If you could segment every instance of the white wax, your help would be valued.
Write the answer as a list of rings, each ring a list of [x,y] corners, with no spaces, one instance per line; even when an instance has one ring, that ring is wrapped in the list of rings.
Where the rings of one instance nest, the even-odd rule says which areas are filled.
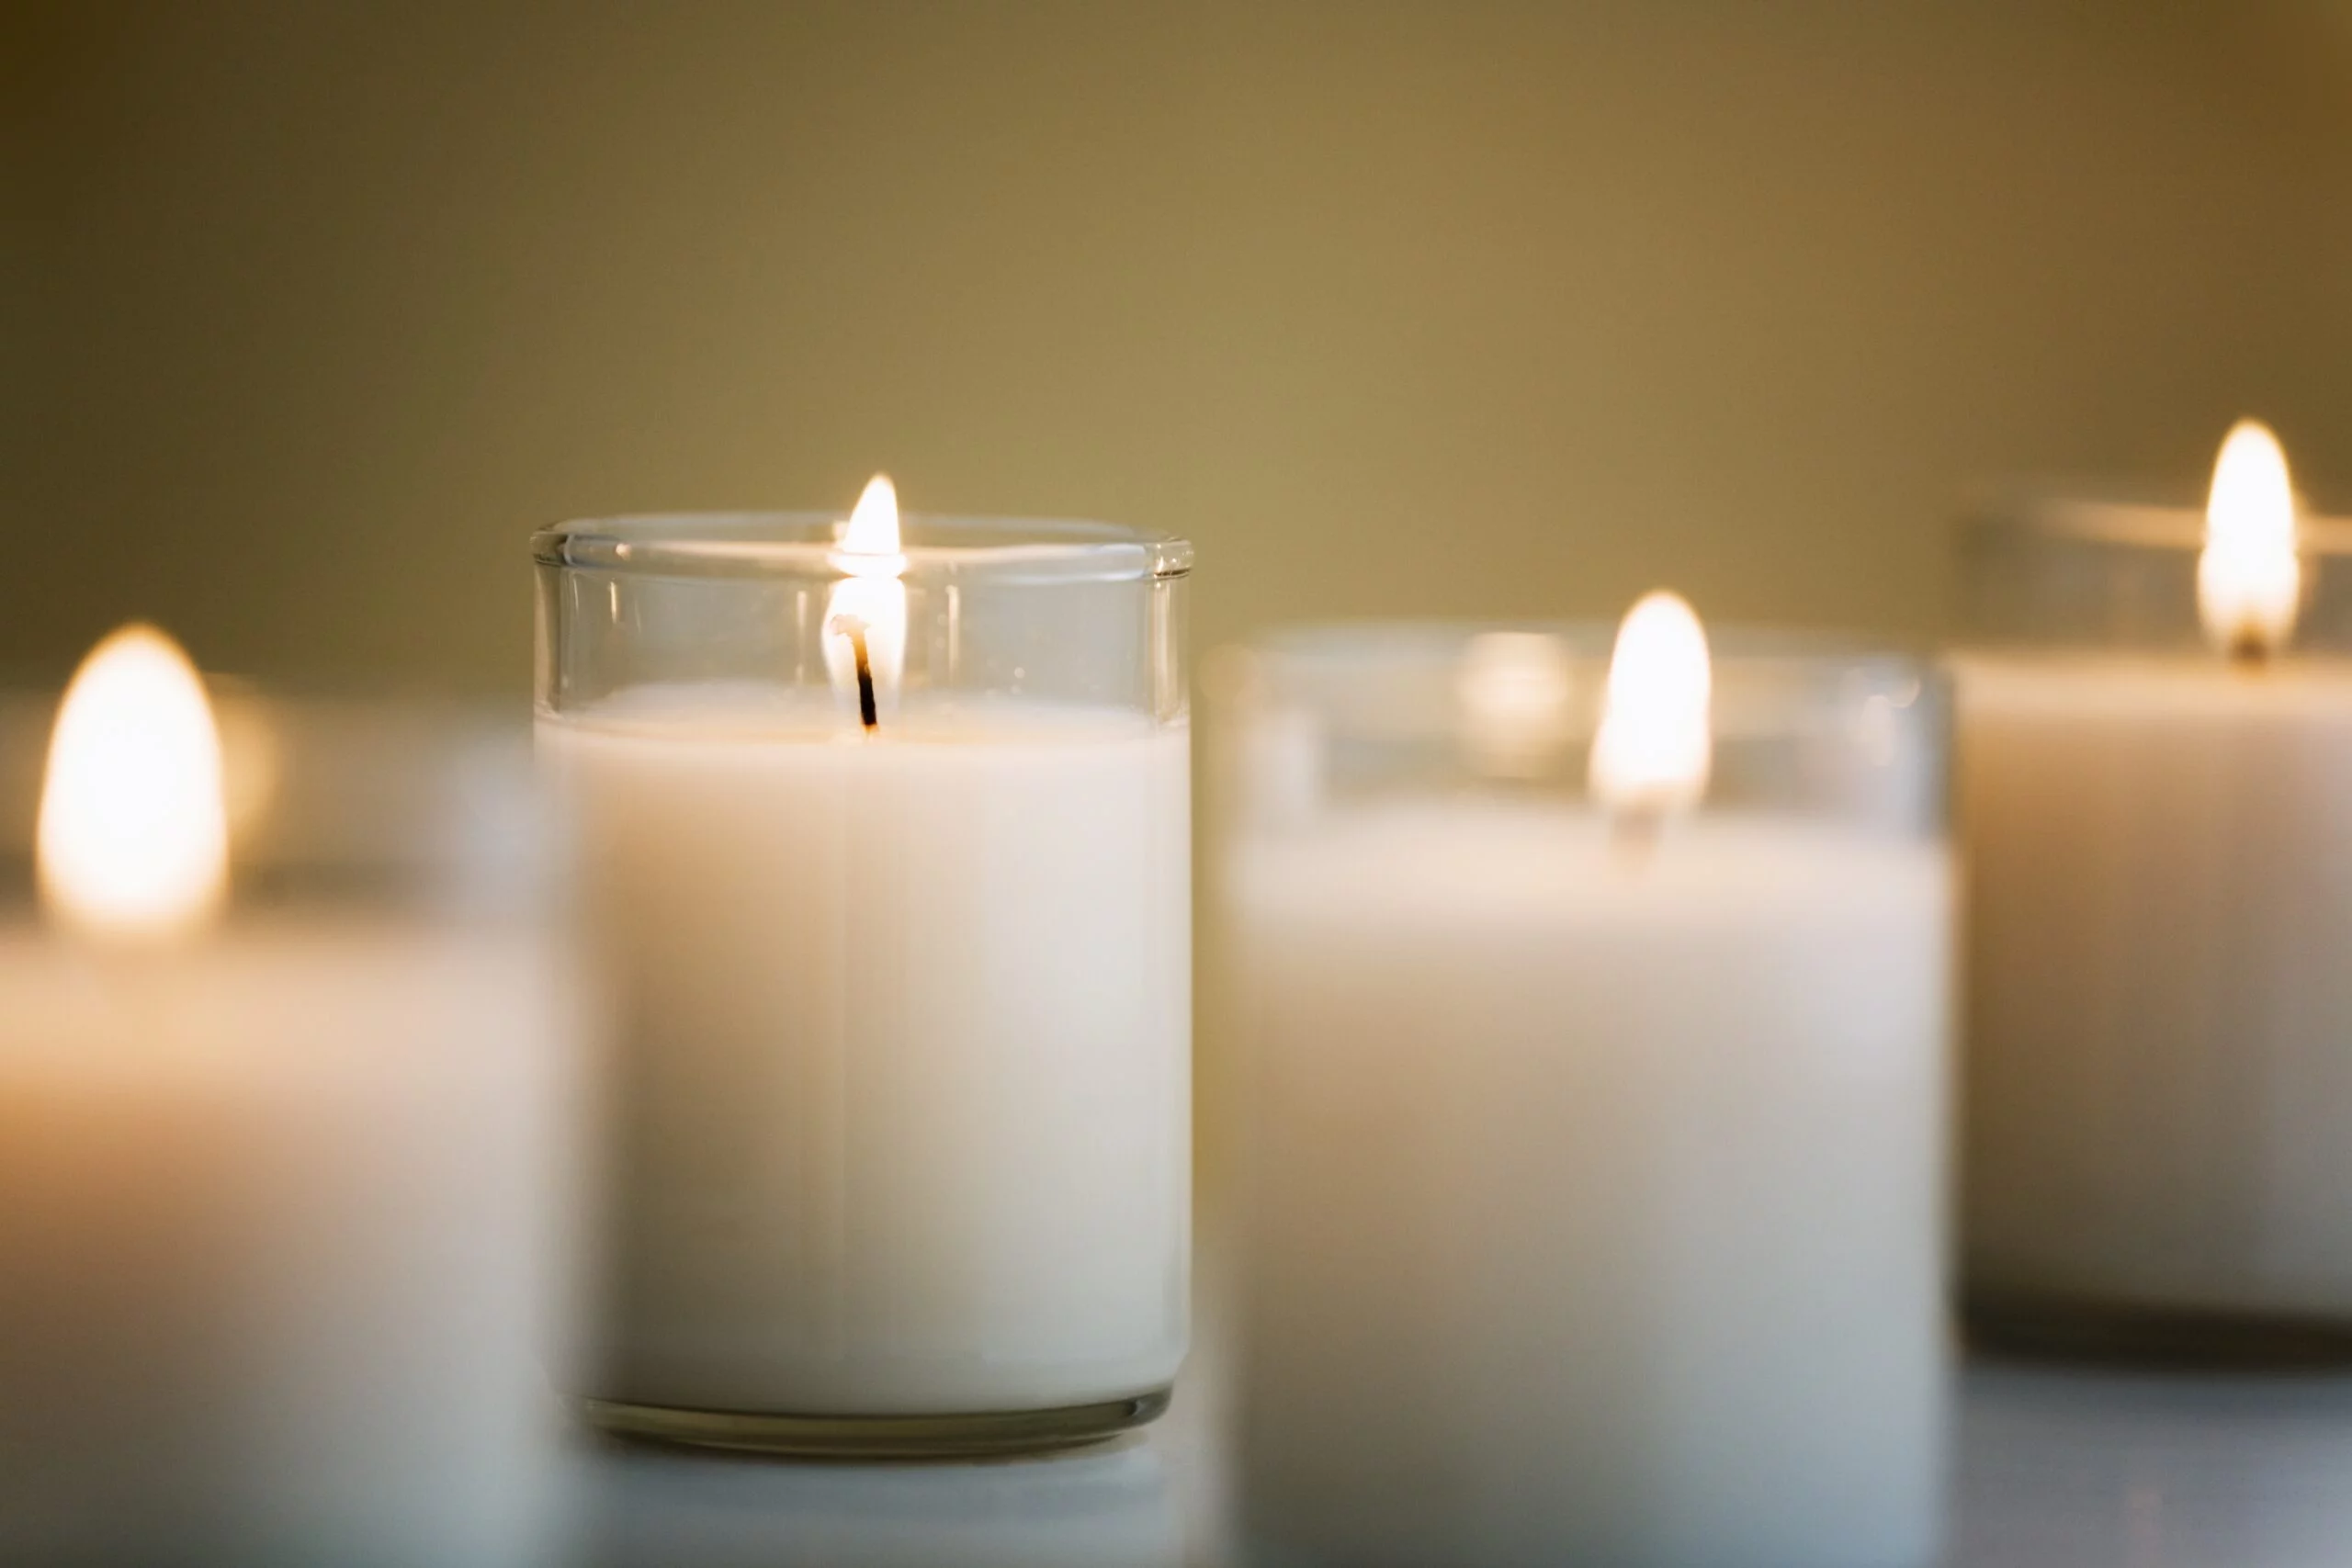
[[[618,1129],[610,1334],[595,1395],[670,1408],[833,1415],[947,1414],[1046,1408],[1125,1397],[1169,1384],[1186,1342],[1189,1243],[1190,878],[1187,732],[1118,712],[1007,702],[951,710],[910,695],[877,738],[842,732],[836,712],[736,690],[639,689],[597,715],[541,722],[540,744],[571,805],[590,943],[620,1006],[620,1055],[611,1091]]]
[[[547,946],[526,936],[398,926],[254,924],[222,931],[184,952],[106,953],[32,931],[0,935],[0,1552],[6,1562],[475,1568],[539,1562],[549,1542],[560,1431],[548,1366],[563,1290],[560,1111],[563,980]]]
[[[1970,888],[1964,1239],[1969,1288],[1987,1299],[2352,1318],[2352,665],[2300,661],[2245,671],[2211,659],[1975,658],[1958,663],[1960,800]]]
[[[1244,1281],[1243,1492],[1251,1529],[1310,1560],[1372,1565],[1897,1565],[1927,1562],[1936,1545],[1944,1382],[1941,1191],[1949,873],[1939,849],[1778,821],[1678,821],[1645,853],[1611,841],[1602,823],[1561,806],[1463,803],[1368,810],[1236,850],[1229,870],[1252,1106]]]

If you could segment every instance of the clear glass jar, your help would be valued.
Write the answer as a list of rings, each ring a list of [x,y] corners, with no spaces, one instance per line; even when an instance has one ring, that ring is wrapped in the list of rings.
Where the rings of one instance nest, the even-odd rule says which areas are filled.
[[[2305,515],[2297,527],[2301,583],[2276,646],[2234,657],[2205,634],[2198,589],[2205,519],[2194,509],[2025,493],[1968,518],[1959,534],[1969,619],[1956,655],[1957,799],[1968,881],[1963,1229],[1965,1292],[1972,1331],[1991,1344],[2061,1354],[2190,1362],[2352,1359],[2352,993],[2340,957],[2352,935],[2352,841],[2342,818],[2352,750],[2352,525]]]
[[[1375,802],[1480,795],[1587,805],[1591,744],[1601,709],[1615,628],[1599,624],[1507,626],[1402,623],[1309,628],[1270,637],[1227,659],[1222,677],[1232,717],[1227,784],[1245,822],[1297,821]],[[1941,744],[1945,695],[1940,680],[1911,657],[1798,634],[1737,631],[1712,635],[1713,749],[1702,812],[1760,812],[1879,824],[1896,835],[1939,835],[1944,805]]]
[[[1943,1408],[1943,1089],[1951,886],[1942,837],[1942,693],[1919,661],[1796,638],[1722,636],[1713,650],[1712,763],[1662,808],[1589,783],[1611,664],[1611,629],[1402,625],[1311,629],[1265,639],[1218,671],[1218,895],[1241,1148],[1240,1492],[1251,1536],[1313,1561],[1924,1562],[1934,1559]],[[1851,1503],[1834,1509],[1764,1506],[1833,1489]]]
[[[546,1396],[547,1377],[571,1348],[574,1066],[584,1020],[546,895],[545,823],[526,728],[513,717],[412,702],[278,696],[212,682],[226,843],[226,896],[167,933],[123,930],[60,911],[56,867],[37,898],[34,843],[56,705],[52,696],[0,698],[0,1446],[40,1461],[0,1466],[0,1558],[15,1561],[523,1564],[561,1542],[566,1438]],[[125,716],[135,750],[148,720]]]
[[[2204,513],[2195,507],[2025,490],[2007,494],[1970,513],[1959,529],[1963,637],[1967,647],[2191,653],[2207,648],[2197,590],[2198,558],[2206,534]],[[2302,570],[2295,627],[2286,652],[2352,649],[2352,520],[2305,516],[2297,531]]]
[[[577,911],[619,1018],[609,1105],[606,1308],[590,1409],[611,1428],[673,1440],[823,1453],[986,1451],[1080,1441],[1151,1418],[1162,1408],[1187,1337],[1190,1160],[1189,728],[1182,643],[1188,545],[1097,524],[910,518],[883,563],[845,548],[842,524],[818,515],[624,518],[568,525],[539,534],[539,749],[566,800]]]

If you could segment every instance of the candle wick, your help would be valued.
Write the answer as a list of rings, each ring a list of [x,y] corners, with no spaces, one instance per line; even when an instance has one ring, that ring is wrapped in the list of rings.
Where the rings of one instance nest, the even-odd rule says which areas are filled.
[[[849,638],[854,657],[861,724],[869,736],[878,731],[878,706],[870,655],[867,623],[859,616],[842,615],[832,618],[832,627]]]
[[[878,714],[875,682],[871,664],[866,630],[863,622],[854,623],[850,635],[854,657],[861,723],[869,735],[878,730]]]
[[[2243,669],[2258,669],[2267,664],[2271,651],[2268,641],[2256,628],[2242,629],[2231,641],[2228,649],[2228,658],[2233,664]]]
[[[1610,840],[1620,862],[1637,869],[1646,867],[1654,856],[1662,835],[1666,816],[1663,810],[1634,807],[1618,809],[1610,815]]]

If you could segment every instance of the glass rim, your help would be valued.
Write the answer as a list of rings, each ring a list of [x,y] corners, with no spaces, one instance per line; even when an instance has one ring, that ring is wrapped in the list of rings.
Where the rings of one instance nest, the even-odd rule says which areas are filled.
[[[1496,621],[1431,619],[1344,621],[1287,627],[1239,644],[1220,679],[1314,709],[1352,729],[1397,735],[1453,728],[1464,696],[1456,680],[1476,667],[1483,637],[1531,634],[1554,640],[1571,685],[1561,711],[1566,732],[1587,739],[1599,721],[1618,623],[1594,620]],[[1718,742],[1800,731],[1818,721],[1810,715],[1850,710],[1882,697],[1897,708],[1939,711],[1948,698],[1948,678],[1938,653],[1926,645],[1912,649],[1845,632],[1733,625],[1708,628],[1712,678],[1710,726]]]
[[[2197,552],[2204,547],[2205,507],[2165,502],[2061,488],[2023,487],[1983,498],[1962,516],[1962,533],[1974,536],[2013,536],[2123,548]],[[2297,547],[2302,556],[2329,558],[2352,556],[2352,516],[2324,514],[2299,504],[2297,519]]]
[[[220,751],[229,846],[225,895],[219,916],[223,931],[261,914],[410,912],[505,886],[473,906],[483,912],[516,908],[544,873],[536,861],[545,851],[528,719],[503,703],[355,685],[321,691],[288,690],[207,673],[204,682]],[[48,688],[0,688],[0,923],[36,908],[37,824],[49,747],[62,694]]]
[[[1241,646],[1248,653],[1277,662],[1318,663],[1343,661],[1351,654],[1385,654],[1386,661],[1406,662],[1457,658],[1473,639],[1490,634],[1530,634],[1553,637],[1573,660],[1605,665],[1613,650],[1620,622],[1591,618],[1500,620],[1436,618],[1380,619],[1367,618],[1309,623],[1281,627],[1246,639]],[[1928,675],[1937,669],[1939,654],[1931,645],[1873,637],[1842,630],[1703,622],[1711,663],[1799,670],[1880,669],[1892,675]]]
[[[815,511],[750,511],[624,514],[567,521],[532,534],[533,559],[542,567],[635,576],[719,579],[777,576],[840,577],[835,552],[843,517]],[[1176,536],[1093,520],[906,513],[901,516],[904,576],[1033,584],[1173,581],[1189,575],[1194,556],[1191,542]]]
[[[1610,724],[1610,669],[1617,622],[1447,620],[1346,622],[1289,628],[1245,645],[1211,673],[1212,710],[1222,715],[1233,805],[1248,831],[1289,832],[1347,810],[1393,800],[1483,795],[1646,815],[1642,796],[1613,802],[1590,768]],[[1951,686],[1944,667],[1924,646],[1915,653],[1853,632],[1733,625],[1709,630],[1713,671],[1703,720],[1707,742],[1698,771],[1657,809],[1702,817],[1774,815],[1835,819],[1906,838],[1940,838],[1944,826],[1942,771],[1951,742]]]

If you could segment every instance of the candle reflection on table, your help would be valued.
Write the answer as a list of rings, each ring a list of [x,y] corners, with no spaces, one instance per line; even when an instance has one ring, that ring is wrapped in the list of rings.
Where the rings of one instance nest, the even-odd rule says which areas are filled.
[[[965,1463],[784,1465],[613,1443],[596,1452],[592,1562],[599,1568],[1179,1568],[1187,1560],[1182,1514],[1162,1455],[1147,1442],[1126,1441],[1054,1458]]]

